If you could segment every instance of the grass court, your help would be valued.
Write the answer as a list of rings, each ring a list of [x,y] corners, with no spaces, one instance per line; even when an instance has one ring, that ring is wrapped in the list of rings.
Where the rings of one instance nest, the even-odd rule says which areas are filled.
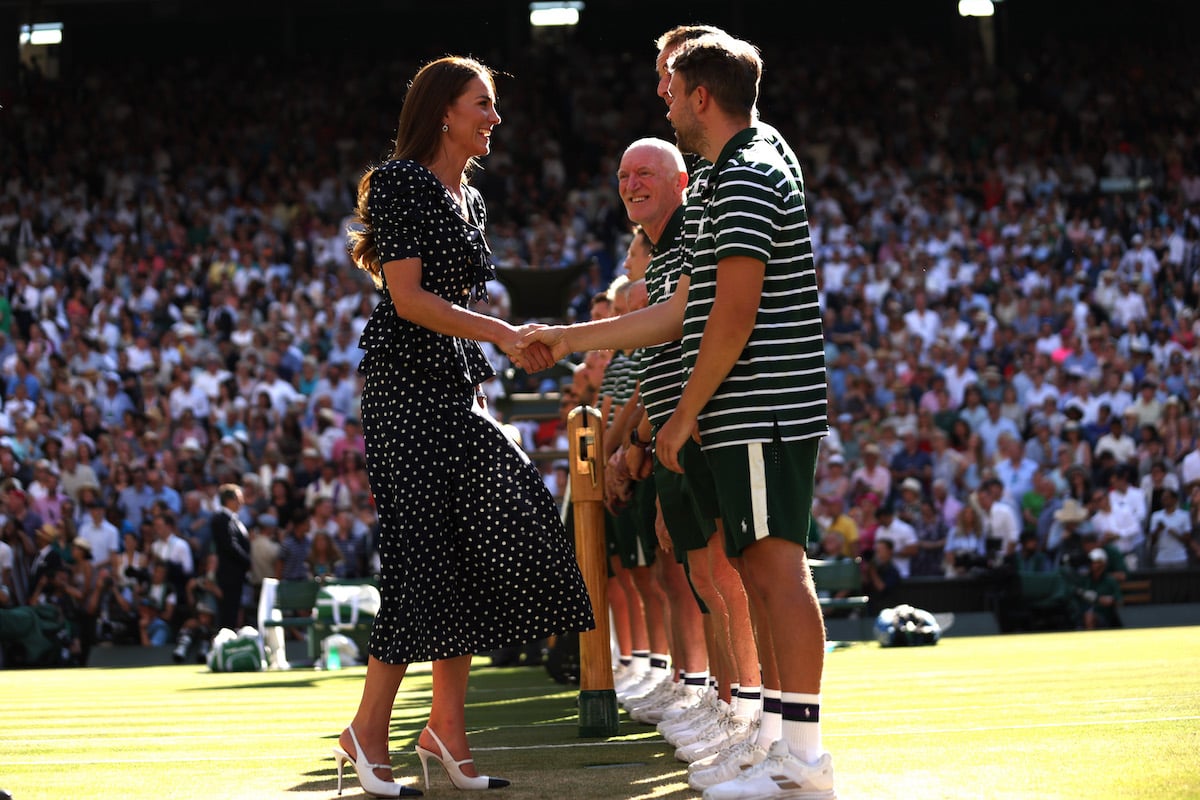
[[[883,649],[874,643],[859,643],[827,654],[822,719],[825,746],[833,754],[839,794],[844,800],[1027,799],[1200,798],[1200,627],[945,638],[935,647]],[[329,751],[357,704],[364,669],[215,674],[198,665],[0,671],[0,719],[4,720],[0,783],[17,800],[100,798],[206,800],[335,798],[337,773]],[[686,767],[654,730],[623,717],[619,735],[606,741],[578,737],[577,687],[554,683],[541,667],[492,668],[479,658],[468,698],[467,720],[480,772],[509,778],[514,785],[496,792],[498,800],[634,800],[699,798],[686,784]],[[420,767],[412,747],[423,723],[430,692],[429,664],[413,665],[394,710],[391,754],[397,779],[420,786]],[[461,797],[439,771],[426,797]],[[348,773],[345,797],[364,797],[355,778]]]

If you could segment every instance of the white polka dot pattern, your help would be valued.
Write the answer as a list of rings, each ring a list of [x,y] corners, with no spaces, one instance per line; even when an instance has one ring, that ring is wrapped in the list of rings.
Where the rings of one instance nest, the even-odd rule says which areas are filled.
[[[573,550],[553,500],[538,474],[497,427],[472,410],[475,384],[491,373],[478,344],[439,334],[398,318],[389,299],[380,302],[362,336],[364,385],[361,408],[368,472],[380,519],[381,603],[369,642],[369,653],[385,663],[399,664],[473,654],[594,626],[592,610]],[[382,261],[416,256],[422,259],[422,287],[462,304],[479,278],[479,242],[475,241],[439,182],[425,169],[409,162],[388,162],[372,176],[369,207]],[[482,199],[471,190],[472,215],[482,229]]]

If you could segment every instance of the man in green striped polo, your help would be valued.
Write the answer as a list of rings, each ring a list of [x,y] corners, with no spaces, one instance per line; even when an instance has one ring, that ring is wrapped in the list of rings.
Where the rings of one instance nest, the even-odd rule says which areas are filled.
[[[752,597],[758,638],[770,640],[759,652],[772,652],[782,691],[783,733],[764,762],[704,791],[706,800],[777,796],[815,798],[834,797],[831,759],[821,748],[819,714],[825,638],[823,621],[805,556],[820,438],[828,433],[824,340],[802,181],[780,153],[754,126],[762,62],[755,47],[727,36],[705,36],[683,44],[669,62],[670,119],[681,150],[697,153],[713,165],[703,180],[692,185],[683,234],[690,245],[689,288],[681,335],[686,382],[680,403],[656,436],[656,455],[667,468],[682,471],[677,454],[697,430],[714,479],[730,556],[740,558],[743,581]]]
[[[555,358],[594,347],[640,347],[683,338],[686,385],[676,410],[656,435],[656,455],[665,466],[682,472],[677,454],[698,429],[703,456],[711,467],[730,554],[738,560],[754,611],[765,676],[778,675],[782,716],[781,734],[763,761],[705,790],[705,800],[730,800],[748,797],[835,798],[831,759],[821,748],[819,717],[825,629],[804,552],[810,520],[818,442],[827,433],[823,339],[800,170],[775,130],[754,124],[761,63],[754,47],[720,33],[680,44],[674,57],[669,102],[681,149],[697,153],[713,165],[694,177],[683,234],[693,252],[672,296],[619,320],[539,329],[527,337],[551,346]]]

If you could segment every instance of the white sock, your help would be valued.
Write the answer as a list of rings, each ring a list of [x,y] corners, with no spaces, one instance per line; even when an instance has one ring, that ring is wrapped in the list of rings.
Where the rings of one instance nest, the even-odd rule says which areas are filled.
[[[650,670],[650,655],[649,651],[639,650],[634,650],[632,653],[632,666],[635,674],[648,674]]]
[[[651,674],[661,679],[665,679],[671,676],[672,672],[669,666],[669,658],[667,654],[652,653],[649,654],[649,665]]]
[[[692,673],[686,672],[682,673],[682,682],[685,688],[693,694],[698,694],[706,688],[708,681],[708,671]]]
[[[762,711],[762,686],[748,687],[739,687],[737,696],[733,701],[734,717],[753,719]]]
[[[760,718],[760,726],[756,740],[758,746],[766,750],[778,739],[783,738],[782,729],[781,691],[774,689],[763,688],[762,711]]]
[[[820,694],[785,692],[781,696],[783,708],[782,733],[791,753],[807,763],[814,763],[821,757],[822,750],[819,719],[820,715]]]

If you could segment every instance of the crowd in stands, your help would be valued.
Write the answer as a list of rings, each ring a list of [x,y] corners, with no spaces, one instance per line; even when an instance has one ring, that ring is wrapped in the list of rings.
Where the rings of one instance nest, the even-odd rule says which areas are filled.
[[[886,538],[899,576],[964,576],[1024,553],[1027,539],[1047,570],[1066,562],[1084,571],[1095,546],[1131,570],[1195,565],[1200,549],[1192,535],[1200,508],[1200,122],[1192,84],[1196,55],[1148,49],[1131,56],[1068,46],[1013,60],[987,81],[938,50],[895,43],[815,44],[798,60],[766,41],[761,113],[795,144],[803,165],[826,327],[831,429],[819,466],[816,511],[824,554],[873,559]],[[239,483],[254,554],[252,579],[371,575],[375,525],[358,416],[357,339],[378,297],[348,259],[344,231],[362,168],[386,155],[400,82],[415,64],[368,64],[346,60],[182,61],[92,69],[83,81],[22,72],[0,115],[4,162],[0,176],[0,490],[0,608],[48,602],[68,610],[78,664],[97,641],[167,644],[202,605],[195,580],[211,570],[207,525],[220,483]],[[587,319],[589,304],[620,272],[629,230],[615,186],[616,158],[638,136],[670,134],[646,77],[652,52],[639,57],[579,47],[483,56],[517,77],[501,85],[503,122],[477,180],[490,212],[489,240],[497,267],[535,270],[584,269],[560,319]],[[494,353],[500,375],[485,388],[494,401],[515,390],[554,390],[584,402],[602,368],[587,363],[569,385],[521,374]],[[518,299],[497,279],[488,312],[511,315]],[[561,491],[562,467],[545,460],[547,481]],[[553,429],[525,446],[559,448]]]

